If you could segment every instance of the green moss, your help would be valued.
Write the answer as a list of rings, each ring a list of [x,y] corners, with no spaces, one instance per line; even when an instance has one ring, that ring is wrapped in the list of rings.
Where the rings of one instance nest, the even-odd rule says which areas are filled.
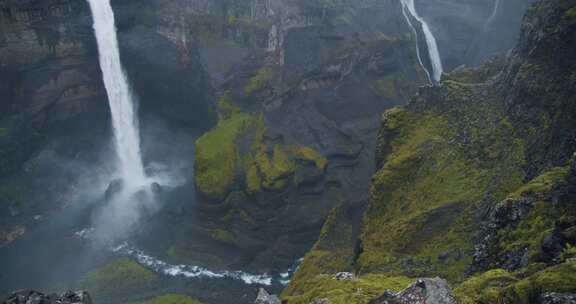
[[[295,164],[290,158],[287,152],[281,146],[277,144],[272,147],[271,152],[268,145],[265,141],[265,130],[263,116],[261,115],[255,121],[256,134],[253,141],[250,155],[246,159],[246,169],[247,191],[253,193],[262,190],[260,189],[281,190],[286,186],[286,178],[294,173]]]
[[[255,224],[255,222],[249,214],[245,211],[239,208],[231,208],[222,219],[222,220],[226,222],[230,222],[235,218],[239,219],[243,222],[249,224]]]
[[[473,246],[473,236],[478,227],[473,219],[475,210],[482,201],[488,190],[495,198],[502,198],[523,183],[523,142],[517,139],[510,123],[498,115],[498,111],[490,104],[462,103],[463,100],[472,99],[471,86],[453,82],[444,82],[442,94],[448,105],[438,104],[426,112],[398,108],[388,111],[384,116],[384,126],[380,133],[380,149],[384,154],[384,163],[374,175],[370,193],[370,201],[361,235],[362,253],[356,262],[361,272],[384,270],[393,275],[441,276],[453,282],[461,281],[472,257],[460,253],[470,251]],[[448,255],[448,260],[439,257]]]
[[[503,289],[499,296],[500,298],[500,303],[516,303],[523,304],[534,303],[536,299],[541,293],[550,292],[573,292],[576,288],[576,261],[571,261],[547,268],[515,283]]]
[[[552,169],[537,177],[525,185],[521,187],[516,191],[509,196],[512,198],[518,198],[522,196],[529,195],[536,195],[536,196],[548,193],[557,187],[567,184],[567,180],[566,179],[569,174],[570,170],[570,166],[566,166],[562,167],[557,167]]]
[[[272,80],[274,76],[274,72],[273,69],[269,68],[262,68],[250,79],[246,87],[245,88],[245,93],[247,94],[251,94],[262,89]]]
[[[131,302],[128,304],[200,304],[202,303],[188,296],[179,294],[167,294],[165,295],[159,296],[154,298],[143,301]]]
[[[520,221],[517,225],[505,228],[498,231],[498,243],[501,252],[508,252],[528,248],[530,256],[530,261],[538,260],[540,252],[540,246],[542,239],[553,231],[555,224],[555,212],[550,202],[539,201],[535,203],[533,209],[529,212],[528,216]]]
[[[220,98],[218,101],[219,116],[219,120],[225,120],[230,118],[235,115],[240,113],[240,108],[233,103],[231,98],[231,94],[230,91],[226,91]]]
[[[223,198],[234,181],[235,175],[238,168],[240,159],[237,144],[238,139],[245,129],[251,122],[252,116],[244,113],[237,113],[226,119],[220,121],[216,127],[205,134],[196,141],[195,177],[198,188],[204,194],[215,197]]]
[[[235,238],[234,234],[226,230],[220,229],[216,229],[209,232],[213,239],[214,239],[224,243],[233,244],[235,240]]]
[[[570,19],[576,19],[576,6],[569,9],[565,12],[565,18]]]
[[[149,286],[157,279],[157,275],[153,272],[145,268],[132,260],[126,258],[122,258],[111,262],[85,275],[83,279],[79,282],[82,289],[89,290],[95,294],[101,296],[107,296],[124,292],[136,289],[145,288]]]
[[[507,287],[512,283],[518,281],[512,274],[505,270],[499,269],[495,269],[469,278],[453,291],[459,304],[488,303],[498,303],[499,294],[503,287]]]
[[[555,206],[551,199],[551,192],[557,188],[568,183],[567,179],[570,170],[570,166],[566,166],[551,169],[522,186],[508,197],[508,199],[502,201],[499,207],[514,208],[515,204],[521,205],[525,204],[525,200],[529,200],[532,206],[527,215],[514,225],[500,229],[497,234],[497,244],[500,252],[504,253],[518,250],[529,249],[529,262],[535,262],[540,259],[541,251],[541,241],[554,230],[557,221],[564,212],[558,210],[558,206]]]
[[[322,154],[315,150],[309,147],[303,146],[292,146],[289,150],[292,155],[299,159],[308,160],[314,162],[317,168],[323,171],[326,167],[329,161]]]
[[[398,92],[397,89],[396,81],[394,76],[388,76],[388,77],[381,79],[376,80],[373,86],[376,91],[381,96],[386,99],[397,99],[400,97]]]
[[[257,164],[251,159],[253,158],[249,158],[248,163],[248,168],[246,172],[247,193],[252,193],[252,194],[260,192],[262,188],[261,185],[262,181],[259,173]]]
[[[286,300],[291,304],[304,304],[313,303],[314,300],[327,299],[328,303],[337,304],[366,304],[371,300],[379,296],[386,290],[399,291],[407,287],[413,280],[406,277],[392,277],[382,274],[370,274],[351,280],[336,280],[330,275],[319,275],[308,281],[308,285],[301,294],[290,296],[283,296],[281,300]]]
[[[314,285],[313,281],[320,275],[329,275],[344,271],[353,271],[352,267],[354,251],[354,242],[352,232],[352,225],[346,221],[346,213],[343,207],[337,207],[332,210],[328,216],[319,236],[318,240],[311,250],[307,253],[290,283],[282,293],[283,297],[296,296],[306,292],[310,287]]]
[[[567,244],[567,245],[566,249],[562,252],[561,259],[563,261],[576,258],[576,245]]]

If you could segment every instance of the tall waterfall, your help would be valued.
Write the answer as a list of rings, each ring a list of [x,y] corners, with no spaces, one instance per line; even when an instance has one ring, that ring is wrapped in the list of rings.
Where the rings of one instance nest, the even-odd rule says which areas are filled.
[[[102,71],[104,84],[107,92],[112,119],[112,123],[115,140],[115,149],[120,162],[119,167],[121,177],[127,185],[138,185],[144,182],[145,176],[141,156],[138,119],[134,104],[134,99],[125,74],[121,64],[113,10],[109,0],[88,0],[93,16],[93,25],[98,46],[100,66]]]
[[[418,40],[416,37],[417,47],[417,53],[420,63],[428,75],[431,81],[436,82],[440,81],[443,71],[443,67],[438,47],[437,42],[428,24],[416,11],[414,0],[401,0],[404,17],[409,25],[414,31],[417,37],[418,35],[416,30],[409,18],[408,13],[421,24],[428,50],[431,64],[433,69],[432,73],[425,68],[420,55],[418,44]]]

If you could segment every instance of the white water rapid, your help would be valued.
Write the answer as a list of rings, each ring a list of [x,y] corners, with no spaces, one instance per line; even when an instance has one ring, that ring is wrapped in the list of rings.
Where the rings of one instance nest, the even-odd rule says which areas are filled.
[[[414,0],[401,0],[403,12],[405,19],[416,35],[416,44],[418,60],[426,72],[431,82],[439,82],[443,71],[443,67],[436,39],[427,23],[416,11]],[[413,25],[408,14],[408,13],[421,24],[428,50],[429,56],[433,71],[431,73],[424,65],[421,58],[418,43],[418,34],[416,29]]]
[[[135,186],[142,185],[145,181],[145,175],[143,167],[140,148],[139,125],[133,97],[127,78],[121,64],[113,10],[109,0],[88,0],[93,16],[93,26],[95,33],[98,47],[100,66],[102,71],[104,83],[108,96],[114,134],[116,152],[119,159],[119,170],[120,176],[128,186]]]

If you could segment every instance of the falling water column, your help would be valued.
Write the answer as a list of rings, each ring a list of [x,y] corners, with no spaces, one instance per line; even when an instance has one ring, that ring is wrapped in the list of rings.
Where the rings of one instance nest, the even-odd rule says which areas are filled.
[[[127,79],[121,64],[113,10],[109,0],[88,0],[93,15],[93,26],[98,46],[100,66],[102,71],[104,83],[108,97],[112,120],[116,151],[119,161],[120,176],[129,187],[144,183],[145,177],[141,156],[138,118],[135,110],[134,101]]]
[[[414,18],[421,24],[428,50],[429,54],[430,61],[432,65],[433,70],[431,74],[433,82],[439,82],[441,78],[443,71],[443,67],[436,39],[431,30],[428,24],[417,12],[415,8],[414,0],[401,0],[404,16],[411,27],[415,30],[406,13],[406,9],[410,14]],[[426,68],[424,69],[430,74]],[[418,44],[416,47],[418,48]]]

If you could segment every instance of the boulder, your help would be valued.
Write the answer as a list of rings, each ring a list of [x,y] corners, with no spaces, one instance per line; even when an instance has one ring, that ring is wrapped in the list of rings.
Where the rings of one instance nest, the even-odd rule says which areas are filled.
[[[265,289],[261,288],[260,287],[258,294],[258,295],[254,303],[257,304],[280,304],[281,302],[279,298],[275,295],[272,295],[268,293]]]
[[[338,272],[334,277],[334,279],[339,280],[351,280],[355,278],[355,275],[353,273],[347,272]]]
[[[389,291],[385,291],[383,295],[369,302],[369,304],[457,304],[451,289],[446,280],[439,278],[425,278],[423,279],[419,279],[413,284],[404,290],[398,293],[396,293]]]
[[[30,290],[22,290],[14,293],[2,302],[2,304],[91,304],[93,303],[88,293],[84,291],[68,291],[60,295],[53,294],[47,295],[36,291]]]

